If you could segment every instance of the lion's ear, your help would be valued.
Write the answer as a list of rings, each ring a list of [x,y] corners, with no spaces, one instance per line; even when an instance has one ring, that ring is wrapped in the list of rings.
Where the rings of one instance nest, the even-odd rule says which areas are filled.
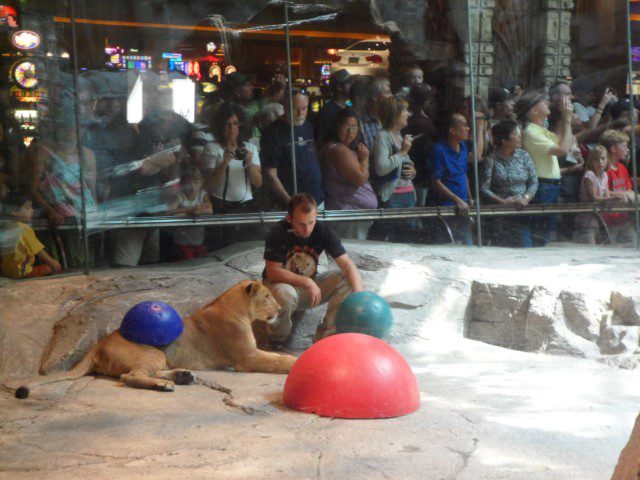
[[[248,295],[252,297],[255,296],[258,292],[260,288],[260,283],[258,282],[251,282],[246,288],[245,290]]]

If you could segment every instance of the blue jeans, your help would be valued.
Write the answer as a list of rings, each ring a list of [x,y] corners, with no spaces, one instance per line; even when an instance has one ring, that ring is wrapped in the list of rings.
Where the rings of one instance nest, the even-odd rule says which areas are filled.
[[[533,243],[531,229],[528,218],[515,218],[508,217],[504,218],[498,218],[493,225],[493,232],[492,234],[493,240],[492,244],[499,246],[526,248],[533,247]]]
[[[464,245],[473,245],[473,236],[472,229],[474,225],[470,217],[464,216],[455,216],[453,217],[445,217],[439,218],[433,217],[423,219],[422,234],[423,243],[438,244],[451,244],[451,242]],[[450,230],[452,238],[449,236],[446,226]]]
[[[368,239],[396,242],[417,242],[421,224],[417,218],[410,218],[398,220],[379,220],[374,222],[369,232]],[[381,203],[381,208],[412,208],[416,206],[416,197],[415,192],[408,192],[406,193],[393,193],[387,201]]]
[[[473,223],[469,217],[459,217],[449,217],[445,219],[448,224],[454,239],[454,242],[464,245],[473,245],[472,227]]]
[[[534,246],[543,246],[547,243],[554,240],[556,236],[557,227],[559,219],[559,214],[547,214],[545,215],[536,215],[530,222]],[[539,182],[537,191],[532,203],[542,205],[548,205],[557,204],[560,192],[560,184],[548,183],[544,182]]]

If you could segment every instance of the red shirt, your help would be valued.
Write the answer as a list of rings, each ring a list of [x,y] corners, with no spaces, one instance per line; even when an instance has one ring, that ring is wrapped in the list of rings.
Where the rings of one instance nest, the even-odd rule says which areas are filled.
[[[629,190],[633,189],[632,183],[627,170],[624,164],[618,163],[616,166],[616,170],[609,168],[607,172],[609,192]],[[620,225],[626,223],[629,219],[628,213],[607,213],[603,215],[605,222],[610,225]]]

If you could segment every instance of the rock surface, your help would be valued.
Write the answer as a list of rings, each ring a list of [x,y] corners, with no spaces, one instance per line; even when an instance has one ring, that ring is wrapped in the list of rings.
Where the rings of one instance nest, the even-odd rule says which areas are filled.
[[[532,287],[485,283],[474,280],[471,287],[468,315],[468,338],[499,346],[519,350],[585,357],[619,365],[639,353],[637,314],[634,299],[624,296],[617,291],[611,291],[610,301],[591,294],[564,290],[555,291],[539,286]]]
[[[383,295],[392,305],[396,322],[390,342],[404,354],[417,376],[421,391],[421,410],[404,418],[370,421],[333,420],[287,410],[280,401],[285,376],[226,372],[196,372],[200,383],[167,393],[129,389],[110,379],[88,377],[36,389],[28,400],[19,401],[6,391],[0,392],[0,479],[118,478],[325,479],[431,478],[438,479],[609,479],[638,412],[640,385],[632,369],[637,366],[639,261],[636,251],[616,249],[546,248],[533,253],[506,249],[419,246],[350,242],[347,248],[361,269],[365,287]],[[7,283],[0,290],[0,382],[73,366],[94,341],[117,328],[123,313],[135,303],[153,298],[173,304],[182,315],[189,314],[242,278],[259,277],[262,267],[261,246],[249,243],[198,261],[136,269],[93,272],[90,276],[67,276]],[[291,347],[305,349],[325,309],[321,307],[307,313],[298,325]],[[464,338],[473,334],[485,342],[498,338],[507,349]]]

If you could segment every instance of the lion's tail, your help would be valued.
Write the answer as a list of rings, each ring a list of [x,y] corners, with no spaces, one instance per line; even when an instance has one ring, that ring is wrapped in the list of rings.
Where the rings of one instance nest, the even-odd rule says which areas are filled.
[[[80,378],[88,373],[92,370],[95,356],[99,345],[96,343],[75,367],[69,371],[61,372],[49,375],[34,377],[18,384],[19,386],[15,390],[15,398],[24,399],[28,397],[32,389],[39,386],[67,380],[74,380]]]

